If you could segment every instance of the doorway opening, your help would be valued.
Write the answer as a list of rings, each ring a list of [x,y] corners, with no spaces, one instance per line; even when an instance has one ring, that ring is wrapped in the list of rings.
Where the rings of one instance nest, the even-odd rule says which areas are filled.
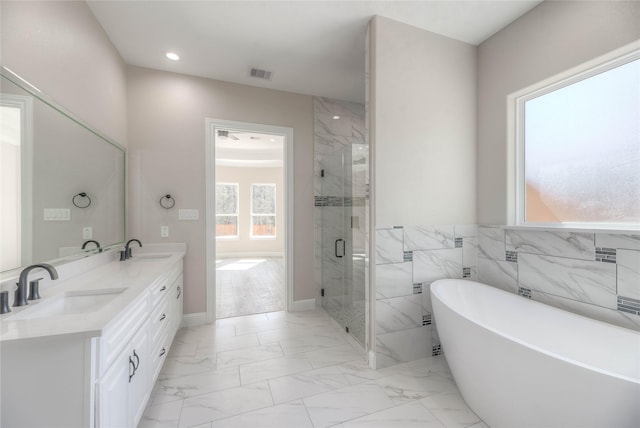
[[[221,318],[284,310],[289,308],[292,295],[292,265],[291,261],[292,223],[292,129],[265,125],[208,119],[207,124],[207,305],[207,318],[209,322]]]

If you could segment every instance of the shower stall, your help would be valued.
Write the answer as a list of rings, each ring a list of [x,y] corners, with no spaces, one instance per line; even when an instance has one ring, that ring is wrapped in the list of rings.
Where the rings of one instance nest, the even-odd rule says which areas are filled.
[[[316,241],[316,285],[319,289],[322,306],[338,324],[366,349],[366,282],[365,273],[368,214],[368,147],[365,143],[364,132],[364,105],[320,98],[315,100],[315,165],[316,185],[315,189]]]

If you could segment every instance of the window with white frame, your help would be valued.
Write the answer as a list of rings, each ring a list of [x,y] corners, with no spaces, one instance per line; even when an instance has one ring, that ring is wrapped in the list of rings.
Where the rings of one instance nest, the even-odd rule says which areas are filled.
[[[251,223],[250,234],[251,238],[276,238],[276,185],[271,182],[266,184],[251,184]]]
[[[239,237],[238,228],[239,198],[238,199],[239,189],[238,183],[216,183],[216,239],[230,239]]]
[[[632,53],[581,72],[570,77],[533,90],[516,98],[517,188],[517,223],[525,225],[603,228],[612,227],[637,228],[640,223],[640,52],[636,51]]]

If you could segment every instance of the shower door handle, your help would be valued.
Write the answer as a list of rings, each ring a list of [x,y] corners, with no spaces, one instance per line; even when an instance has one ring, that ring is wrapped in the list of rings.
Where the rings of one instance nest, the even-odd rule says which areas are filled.
[[[334,247],[335,251],[335,255],[337,258],[341,258],[344,257],[345,253],[345,241],[342,239],[337,239],[335,242]],[[339,244],[342,243],[342,254],[339,254],[338,252]]]

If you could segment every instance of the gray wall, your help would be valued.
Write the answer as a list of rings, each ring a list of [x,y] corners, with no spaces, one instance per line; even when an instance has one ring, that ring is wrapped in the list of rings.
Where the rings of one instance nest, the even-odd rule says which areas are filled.
[[[204,312],[206,299],[205,228],[205,118],[210,118],[291,127],[294,131],[294,222],[293,226],[294,300],[313,299],[314,226],[313,222],[313,97],[303,95],[247,86],[136,67],[128,67],[127,72],[129,125],[129,171],[128,224],[129,234],[148,242],[159,242],[160,225],[169,225],[171,242],[187,242],[188,251],[184,261],[185,301],[185,313]],[[200,221],[178,221],[177,209],[196,209],[200,210]],[[163,210],[158,203],[160,196],[168,193],[176,197],[176,210]]]
[[[1,25],[1,61],[3,66],[7,67],[43,91],[55,101],[109,137],[126,146],[127,138],[127,118],[125,64],[84,1],[48,1],[44,2],[2,1],[0,5]]]
[[[370,36],[375,40],[370,53],[370,75],[373,92],[371,129],[374,171],[375,226],[385,225],[456,224],[475,223],[476,96],[476,50],[474,46],[376,15],[373,19]]]
[[[377,368],[438,354],[439,342],[431,325],[431,311],[428,286],[433,280],[444,278],[462,278],[465,271],[475,272],[475,232],[476,94],[476,47],[382,17],[376,16],[370,23],[369,68],[370,134],[372,161],[375,166],[373,192],[375,239],[375,253],[371,259],[375,298],[370,306],[375,322],[371,324],[375,364]],[[473,255],[463,260],[463,240],[473,248],[467,252]]]
[[[507,142],[507,120],[506,99],[507,95],[636,40],[640,37],[640,2],[545,1],[480,45],[478,49],[478,79],[477,202],[478,224],[506,224],[508,220],[508,207]]]

